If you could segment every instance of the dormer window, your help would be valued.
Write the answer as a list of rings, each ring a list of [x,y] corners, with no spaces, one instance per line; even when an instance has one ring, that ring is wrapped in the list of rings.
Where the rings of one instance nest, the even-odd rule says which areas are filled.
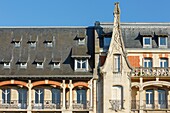
[[[143,37],[143,47],[146,48],[152,48],[152,37]]]
[[[79,46],[80,45],[84,45],[85,43],[85,38],[79,38],[78,41]]]
[[[31,48],[35,48],[36,46],[36,41],[29,41],[27,42]]]
[[[10,62],[4,62],[4,68],[10,68]]]
[[[43,62],[37,62],[36,65],[37,63],[36,68],[43,68]]]
[[[27,63],[25,62],[20,62],[20,68],[25,68],[23,69],[27,68]]]
[[[14,41],[14,46],[17,47],[15,48],[20,47],[21,43],[20,41]]]
[[[160,49],[162,47],[167,47],[167,37],[159,37],[159,45]]]
[[[45,40],[44,43],[46,46],[47,47],[53,47],[53,43],[54,42]]]
[[[75,59],[74,65],[75,63],[74,67],[75,71],[88,71],[88,59]]]
[[[60,62],[53,62],[53,68],[60,68]]]

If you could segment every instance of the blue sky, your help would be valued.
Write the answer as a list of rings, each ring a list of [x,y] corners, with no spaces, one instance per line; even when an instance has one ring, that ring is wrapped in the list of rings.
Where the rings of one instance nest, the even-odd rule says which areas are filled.
[[[0,0],[0,26],[90,26],[94,25],[95,20],[96,21],[105,22],[112,22],[113,20],[113,16],[114,2],[115,2],[119,1],[121,10],[121,22],[170,22],[170,15],[169,13],[170,9],[169,4],[170,6],[170,0]]]

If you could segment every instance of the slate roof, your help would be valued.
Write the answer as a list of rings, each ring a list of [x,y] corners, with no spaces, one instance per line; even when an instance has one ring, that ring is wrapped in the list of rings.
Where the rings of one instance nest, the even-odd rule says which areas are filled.
[[[3,77],[92,77],[93,73],[92,69],[94,68],[94,60],[93,62],[94,56],[94,49],[93,45],[94,41],[94,37],[93,32],[94,34],[94,28],[92,27],[36,27],[5,27],[7,28],[0,27],[0,61],[3,62],[11,62],[11,68],[9,69],[4,69],[2,62],[0,65],[0,76]],[[75,40],[76,35],[77,36],[85,36],[86,42],[85,48],[87,48],[85,51],[91,56],[89,60],[89,71],[87,72],[75,72],[74,69],[74,58],[71,57],[72,53],[72,48],[74,48],[78,47],[77,40]],[[52,69],[50,63],[51,62],[60,62],[60,68],[58,69]],[[17,64],[17,62],[27,62],[27,68],[25,69],[21,69]],[[45,68],[41,69],[36,68],[36,66],[35,62],[42,62],[44,63],[44,67]],[[52,41],[52,47],[47,47],[44,43],[44,41]],[[10,42],[17,41],[21,42],[21,46],[20,47],[16,47],[14,46],[15,44]],[[30,47],[30,43],[31,41],[36,42],[36,47]],[[84,51],[82,48],[82,52]]]
[[[121,28],[123,40],[124,42],[125,48],[143,48],[143,37],[148,36],[148,37],[152,37],[152,48],[159,48],[158,39],[158,37],[162,36],[164,37],[168,37],[168,48],[170,48],[170,23],[121,23]],[[100,23],[100,26],[97,22],[99,30],[100,28],[100,33],[99,33],[101,37],[106,36],[111,36],[110,33],[112,33],[113,25],[113,23]]]

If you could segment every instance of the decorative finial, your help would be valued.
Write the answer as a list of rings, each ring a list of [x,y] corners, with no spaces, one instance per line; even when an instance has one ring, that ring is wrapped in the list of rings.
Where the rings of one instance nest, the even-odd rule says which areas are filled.
[[[117,2],[113,5],[115,5],[114,14],[120,14],[119,2]]]

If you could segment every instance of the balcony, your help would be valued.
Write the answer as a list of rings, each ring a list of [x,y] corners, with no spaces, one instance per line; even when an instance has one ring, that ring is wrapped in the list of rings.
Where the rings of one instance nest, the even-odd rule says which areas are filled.
[[[81,102],[78,103],[75,99],[73,102],[73,109],[82,110],[88,110],[92,109],[90,106],[90,102],[89,101]]]
[[[148,77],[146,76],[151,77],[160,77],[164,76],[164,77],[168,76],[169,78],[170,74],[170,68],[155,67],[150,68],[140,67],[138,68],[134,68],[131,73],[131,76],[134,77],[142,77],[140,76]]]
[[[111,109],[117,111],[123,109],[123,101],[119,100],[109,100],[109,101],[111,105]]]
[[[41,103],[42,102],[36,103],[34,102],[36,101],[32,101],[32,109],[61,109],[62,105],[61,103],[63,102],[53,103],[52,100],[45,100]]]
[[[0,109],[27,109],[27,102],[26,101],[22,101],[20,102],[17,100],[13,100],[7,101],[5,102],[1,100],[0,103]]]
[[[149,101],[143,100],[142,103],[141,107],[139,103],[141,102],[138,100],[132,100],[131,103],[131,109],[134,110],[144,109],[147,110],[170,110],[170,100],[166,101],[167,100],[161,100],[157,101],[159,100]]]

